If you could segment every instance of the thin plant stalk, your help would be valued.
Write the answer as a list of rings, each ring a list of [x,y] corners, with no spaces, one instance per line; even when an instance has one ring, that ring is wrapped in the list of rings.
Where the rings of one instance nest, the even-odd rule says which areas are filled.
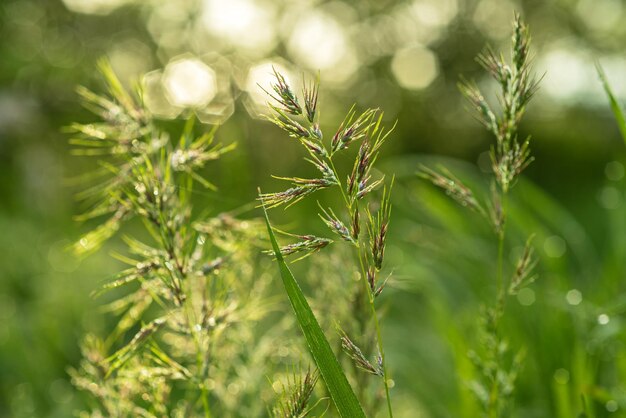
[[[364,291],[368,298],[368,304],[370,308],[372,319],[374,323],[376,333],[377,347],[381,356],[382,362],[381,361],[386,402],[389,417],[393,418],[393,412],[388,380],[387,367],[381,330],[374,300],[374,295],[371,290],[367,280],[367,275],[364,260],[366,256],[363,252],[363,246],[357,242],[355,250],[355,255],[358,261],[360,268],[361,281],[363,285]],[[333,161],[329,158],[330,165],[338,181],[341,192],[346,208],[349,213],[353,211],[353,205],[351,205],[346,195]]]
[[[504,252],[506,234],[508,194],[522,172],[534,160],[530,154],[529,137],[521,141],[518,137],[518,128],[527,106],[538,86],[538,82],[531,73],[532,60],[529,53],[530,37],[527,25],[515,13],[512,39],[511,62],[507,62],[502,55],[488,48],[485,53],[479,55],[477,60],[500,86],[498,98],[501,108],[499,112],[494,110],[475,83],[465,80],[458,85],[476,113],[476,117],[496,139],[490,153],[492,170],[494,177],[492,184],[492,201],[483,203],[476,198],[474,192],[448,171],[444,169],[437,171],[424,167],[420,170],[420,175],[445,191],[456,201],[484,217],[491,223],[497,238],[497,253],[494,304],[486,310],[484,343],[485,351],[483,357],[472,352],[472,358],[483,372],[484,385],[476,381],[476,393],[488,418],[500,418],[506,407],[506,400],[511,394],[521,361],[521,355],[517,355],[508,371],[503,364],[502,336],[498,326],[505,311],[506,295],[514,295],[522,288],[534,281],[534,276],[530,274],[535,264],[531,259],[532,251],[529,238],[523,255],[518,262],[516,271],[509,280],[505,279]],[[504,390],[503,378],[509,388]]]

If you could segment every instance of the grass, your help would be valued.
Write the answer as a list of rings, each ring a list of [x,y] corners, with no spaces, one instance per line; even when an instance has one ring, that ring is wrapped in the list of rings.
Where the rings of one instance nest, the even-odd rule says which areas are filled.
[[[95,296],[110,296],[104,308],[117,319],[109,337],[87,336],[83,344],[84,361],[79,368],[71,372],[75,385],[92,394],[96,401],[92,414],[109,416],[199,415],[204,417],[219,416],[239,408],[236,404],[249,396],[258,396],[257,388],[248,385],[254,376],[239,377],[236,359],[250,356],[253,351],[260,362],[268,359],[251,345],[251,326],[262,319],[271,308],[266,299],[267,282],[254,277],[249,266],[256,265],[254,248],[261,244],[261,224],[252,220],[238,220],[233,213],[221,213],[213,217],[193,212],[192,198],[195,185],[210,191],[216,187],[196,171],[234,148],[215,143],[215,130],[195,134],[193,118],[189,118],[176,138],[161,129],[144,109],[140,90],[134,96],[124,89],[106,61],[100,65],[110,96],[100,96],[84,89],[79,90],[89,108],[102,118],[102,122],[71,126],[77,154],[108,157],[99,161],[99,168],[88,175],[96,183],[80,195],[88,209],[79,219],[105,218],[99,225],[79,239],[73,248],[80,255],[95,251],[128,223],[136,221],[135,233],[122,236],[128,250],[113,255],[129,266],[95,292]],[[217,390],[209,392],[215,379],[237,385],[237,396]],[[258,373],[256,386],[263,387],[263,373]],[[262,405],[250,405],[250,414],[262,409]]]
[[[102,250],[105,242],[119,235],[127,247],[113,255],[128,266],[94,293],[112,324],[108,336],[86,335],[82,344],[83,362],[70,372],[75,385],[90,394],[89,408],[80,416],[279,416],[413,416],[508,417],[604,417],[626,406],[623,383],[626,372],[620,350],[624,334],[620,318],[624,312],[621,259],[624,247],[619,228],[626,225],[623,215],[612,213],[609,252],[597,255],[583,225],[551,196],[520,176],[533,160],[529,139],[521,136],[520,121],[538,85],[532,73],[529,31],[519,16],[515,16],[510,61],[489,49],[477,59],[499,88],[497,109],[473,82],[463,81],[459,88],[493,139],[490,176],[452,161],[440,166],[425,158],[379,161],[379,152],[394,130],[384,128],[381,110],[351,108],[330,136],[319,116],[319,79],[305,84],[298,95],[284,75],[274,71],[275,82],[266,91],[270,99],[268,120],[285,132],[304,153],[316,177],[276,177],[290,184],[286,190],[258,194],[266,221],[250,216],[254,202],[224,213],[199,210],[194,199],[199,194],[212,205],[220,179],[207,177],[205,168],[235,149],[216,142],[219,131],[196,126],[193,117],[168,126],[152,118],[143,105],[141,89],[129,93],[105,61],[100,65],[108,91],[104,96],[80,88],[79,93],[100,121],[70,126],[77,154],[98,159],[98,166],[84,179],[91,184],[80,196],[86,210],[78,219],[95,226],[72,247],[81,256]],[[270,218],[300,213],[270,211],[316,200],[317,233],[298,232],[310,223],[304,216],[288,222],[286,228],[271,227]],[[597,69],[622,132],[625,118],[604,74]],[[416,292],[422,305],[405,295]],[[586,284],[587,277],[597,277],[599,283]],[[608,298],[601,286],[612,288]],[[390,180],[381,172],[396,173]],[[420,182],[413,174],[419,166]]]
[[[480,329],[482,350],[470,352],[470,357],[482,376],[469,384],[484,409],[486,417],[495,418],[508,415],[508,401],[513,392],[516,379],[522,364],[523,351],[519,351],[506,365],[508,350],[501,324],[508,296],[513,296],[534,281],[535,277],[532,271],[536,263],[533,257],[533,249],[529,238],[510,278],[505,278],[504,251],[508,212],[508,195],[521,173],[532,161],[528,139],[520,141],[518,137],[518,127],[528,104],[539,84],[531,73],[530,38],[528,28],[522,21],[520,15],[515,15],[510,64],[505,61],[502,54],[497,54],[490,49],[476,59],[500,87],[499,100],[502,109],[498,115],[475,84],[464,80],[459,86],[461,91],[475,110],[478,119],[495,138],[496,142],[490,151],[491,168],[494,179],[491,184],[491,199],[484,203],[479,202],[472,190],[444,168],[440,173],[426,167],[421,170],[420,175],[442,189],[460,204],[480,214],[493,228],[497,241],[497,249],[495,279],[495,294],[492,302],[482,310]]]
[[[337,360],[305,297],[284,260],[269,221],[267,214],[264,208],[266,224],[272,246],[279,268],[284,287],[308,345],[309,349],[338,412],[343,417],[365,417],[364,412]],[[306,401],[303,401],[298,414],[291,411],[286,415],[284,409],[280,412],[286,416],[300,415],[306,408]],[[309,396],[316,382],[312,382],[309,390],[302,391]]]

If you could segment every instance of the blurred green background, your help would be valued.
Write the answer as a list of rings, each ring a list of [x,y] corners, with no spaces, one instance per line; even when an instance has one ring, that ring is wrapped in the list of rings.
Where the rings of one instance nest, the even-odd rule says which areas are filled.
[[[594,69],[594,60],[600,60],[621,102],[626,101],[626,4],[620,0],[422,0],[408,1],[178,0],[5,0],[0,3],[0,417],[68,417],[85,401],[71,386],[65,369],[79,362],[78,340],[88,330],[105,329],[106,323],[88,292],[120,268],[105,250],[80,261],[64,250],[87,227],[72,220],[80,210],[73,196],[80,187],[75,178],[94,163],[71,155],[63,126],[93,119],[80,105],[75,89],[78,84],[101,90],[94,62],[106,55],[124,82],[144,82],[149,110],[163,118],[175,118],[194,108],[201,122],[222,124],[217,138],[240,145],[214,168],[214,181],[224,193],[208,198],[216,212],[253,201],[258,186],[271,191],[280,187],[268,174],[306,175],[298,148],[274,127],[260,119],[265,99],[256,84],[268,84],[272,64],[286,72],[295,83],[320,71],[322,127],[332,133],[350,106],[382,108],[387,123],[399,122],[382,158],[382,171],[397,174],[390,245],[390,264],[398,267],[387,295],[386,344],[395,382],[394,395],[401,416],[422,417],[476,416],[476,407],[465,387],[471,375],[466,357],[481,302],[489,300],[495,246],[489,230],[414,176],[418,164],[442,162],[487,194],[486,155],[491,139],[470,115],[455,85],[462,75],[490,88],[474,58],[487,43],[497,48],[508,48],[513,10],[519,10],[531,26],[536,72],[546,76],[522,126],[523,135],[532,134],[535,160],[513,194],[510,247],[512,260],[528,234],[534,231],[541,279],[511,305],[507,334],[514,347],[526,347],[528,354],[516,397],[516,417],[572,417],[581,411],[582,394],[596,417],[621,416],[626,408],[626,356],[623,314],[626,309],[625,262],[624,158],[626,153]],[[314,207],[293,208],[315,223]]]

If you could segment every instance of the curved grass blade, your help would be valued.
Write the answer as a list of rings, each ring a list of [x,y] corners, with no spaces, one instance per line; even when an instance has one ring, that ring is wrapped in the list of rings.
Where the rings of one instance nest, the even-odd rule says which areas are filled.
[[[324,381],[335,405],[341,417],[346,418],[365,418],[364,412],[326,338],[301,289],[284,260],[274,234],[264,204],[263,206],[264,214],[269,236],[279,268],[282,280],[299,325],[305,337],[308,347]]]
[[[599,63],[596,63],[596,67],[598,75],[601,81],[605,91],[608,97],[612,111],[617,122],[622,137],[625,143],[626,141],[626,118],[611,88],[605,73]]]

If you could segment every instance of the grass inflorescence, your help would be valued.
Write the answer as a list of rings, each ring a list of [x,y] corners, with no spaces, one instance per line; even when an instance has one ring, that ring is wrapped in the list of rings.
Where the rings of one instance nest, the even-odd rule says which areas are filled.
[[[531,243],[529,239],[510,279],[505,278],[504,257],[505,236],[507,221],[507,196],[522,172],[533,160],[530,151],[530,138],[519,140],[519,125],[529,102],[538,87],[538,80],[533,76],[531,67],[530,38],[528,27],[516,13],[514,21],[510,62],[490,48],[478,56],[477,61],[499,86],[498,102],[501,108],[497,112],[474,82],[464,80],[458,86],[472,107],[477,118],[495,138],[495,143],[490,149],[491,168],[494,178],[490,200],[484,203],[479,200],[471,189],[444,167],[438,171],[422,166],[419,175],[444,190],[449,196],[462,205],[483,216],[491,225],[495,233],[498,247],[495,277],[495,299],[483,309],[480,331],[481,349],[470,352],[470,357],[479,372],[479,377],[468,385],[484,408],[486,417],[493,418],[506,416],[523,356],[521,350],[513,358],[507,367],[508,349],[501,327],[501,319],[504,314],[507,295],[516,295],[519,290],[533,282],[535,277],[532,272],[535,265]]]
[[[306,160],[319,171],[320,178],[304,179],[296,177],[276,177],[291,183],[293,187],[284,191],[260,194],[259,199],[268,208],[283,206],[287,207],[324,189],[335,190],[342,204],[340,209],[325,206],[318,202],[321,211],[318,215],[336,239],[324,238],[308,235],[293,236],[300,240],[281,248],[282,254],[286,256],[303,251],[307,255],[329,246],[343,242],[353,249],[355,261],[351,268],[360,275],[362,286],[354,290],[356,323],[371,323],[372,326],[359,329],[341,330],[341,345],[351,359],[357,373],[353,380],[362,395],[368,393],[366,377],[359,373],[365,371],[381,378],[389,416],[393,416],[389,386],[389,380],[375,299],[382,293],[387,279],[381,280],[379,276],[383,266],[391,208],[390,198],[391,186],[384,186],[380,200],[374,198],[373,191],[384,183],[384,176],[374,176],[373,169],[382,146],[391,132],[383,127],[383,113],[376,109],[367,109],[359,113],[352,107],[329,141],[325,140],[318,119],[318,82],[303,85],[303,107],[284,76],[274,71],[275,80],[270,97],[274,102],[269,104],[272,113],[266,118],[298,141],[308,153]],[[356,155],[351,169],[345,174],[341,174],[336,167],[336,156],[356,147]],[[373,341],[375,345],[360,349],[348,335],[355,332],[364,333],[358,336],[360,341]],[[376,401],[361,399],[363,404],[369,404],[371,413],[377,409]],[[375,358],[371,364],[367,357]]]
[[[75,385],[92,394],[95,402],[86,416],[177,416],[198,416],[255,415],[264,409],[262,403],[249,401],[258,398],[264,387],[264,373],[253,369],[271,360],[272,350],[255,335],[252,327],[268,313],[267,280],[254,276],[262,235],[262,225],[254,219],[238,219],[234,213],[224,212],[211,217],[193,210],[194,187],[200,185],[208,195],[216,186],[202,175],[204,166],[232,150],[234,145],[225,146],[215,142],[216,129],[197,134],[192,115],[176,137],[163,129],[143,106],[141,89],[129,94],[106,61],[100,66],[110,95],[101,96],[82,88],[78,90],[90,110],[101,118],[98,122],[72,126],[76,154],[99,157],[98,168],[88,175],[99,181],[78,195],[87,209],[80,220],[105,219],[72,246],[77,254],[86,254],[96,250],[128,223],[134,223],[134,233],[122,236],[127,250],[113,255],[127,267],[97,290],[94,296],[106,296],[108,301],[104,308],[117,320],[109,337],[88,336],[83,343],[84,361],[72,374]],[[231,390],[225,390],[222,383],[227,381]],[[273,340],[271,327],[266,338]]]

